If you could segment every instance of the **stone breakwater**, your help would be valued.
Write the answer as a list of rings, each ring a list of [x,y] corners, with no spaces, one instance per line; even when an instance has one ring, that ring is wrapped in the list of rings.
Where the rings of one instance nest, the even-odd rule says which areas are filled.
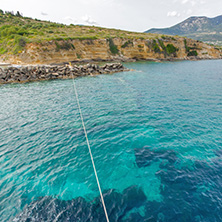
[[[120,63],[112,63],[110,64],[106,64],[101,66],[94,64],[90,64],[77,66],[77,65],[72,66],[66,65],[55,65],[33,66],[13,67],[3,68],[5,69],[0,68],[0,84],[13,83],[21,83],[35,81],[43,80],[62,79],[66,79],[74,77],[74,78],[79,77],[91,75],[105,74],[109,74],[117,72],[128,71],[130,70],[126,68]]]

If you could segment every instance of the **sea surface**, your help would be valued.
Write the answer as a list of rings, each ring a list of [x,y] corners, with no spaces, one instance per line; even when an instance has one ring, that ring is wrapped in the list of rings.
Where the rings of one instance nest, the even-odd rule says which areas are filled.
[[[222,60],[212,61],[190,61],[157,63],[147,62],[126,63],[125,66],[134,70],[127,72],[75,79],[87,132],[110,221],[186,221],[207,222],[222,221]],[[56,80],[22,84],[0,85],[0,221],[106,221],[100,200],[99,193],[75,97],[72,80]]]

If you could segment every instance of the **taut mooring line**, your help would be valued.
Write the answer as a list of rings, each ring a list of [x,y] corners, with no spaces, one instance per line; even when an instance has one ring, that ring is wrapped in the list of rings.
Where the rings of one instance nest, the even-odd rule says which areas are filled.
[[[78,93],[77,91],[75,82],[73,74],[72,73],[72,77],[74,89],[77,102],[80,116],[81,118],[83,128],[85,135],[86,140],[88,147],[89,152],[91,159],[95,175],[98,187],[100,194],[101,200],[105,214],[107,222],[109,222],[109,220],[105,204],[102,193],[99,181],[97,174],[96,168],[95,166],[93,157],[90,146],[87,133],[85,126],[83,117],[79,101]]]

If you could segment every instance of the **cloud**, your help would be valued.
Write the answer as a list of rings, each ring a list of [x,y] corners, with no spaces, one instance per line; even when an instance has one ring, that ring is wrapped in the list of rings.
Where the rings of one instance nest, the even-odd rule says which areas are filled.
[[[188,0],[182,0],[183,1],[180,3],[185,4],[190,1]]]
[[[81,20],[88,24],[93,25],[99,24],[89,16],[87,15],[84,16],[82,16]]]
[[[75,23],[78,21],[76,19],[69,16],[64,17],[66,18],[63,18],[64,20]]]
[[[195,0],[182,0],[181,3],[181,4],[185,4],[189,3],[193,6],[197,4],[197,1]]]
[[[167,13],[167,17],[180,17],[181,14],[179,12],[175,11],[172,11]]]
[[[200,0],[200,4],[205,4],[207,2],[204,0]]]
[[[190,9],[189,8],[186,12],[187,15],[188,13],[188,15],[192,13],[193,11]]]
[[[45,16],[49,15],[47,13],[43,12],[41,12],[41,15]]]
[[[181,4],[187,4],[188,3],[192,5],[193,6],[197,5],[198,4],[205,4],[206,3],[205,0],[181,0]]]

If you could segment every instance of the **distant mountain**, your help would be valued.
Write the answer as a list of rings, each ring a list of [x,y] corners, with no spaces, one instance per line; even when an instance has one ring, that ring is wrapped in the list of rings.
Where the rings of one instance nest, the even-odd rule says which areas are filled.
[[[222,45],[222,15],[214,18],[210,18],[202,16],[203,17],[191,17],[182,22],[178,24],[168,28],[156,29],[151,29],[145,32],[146,33],[154,33],[170,35],[177,35],[184,36],[198,40],[210,43]]]

